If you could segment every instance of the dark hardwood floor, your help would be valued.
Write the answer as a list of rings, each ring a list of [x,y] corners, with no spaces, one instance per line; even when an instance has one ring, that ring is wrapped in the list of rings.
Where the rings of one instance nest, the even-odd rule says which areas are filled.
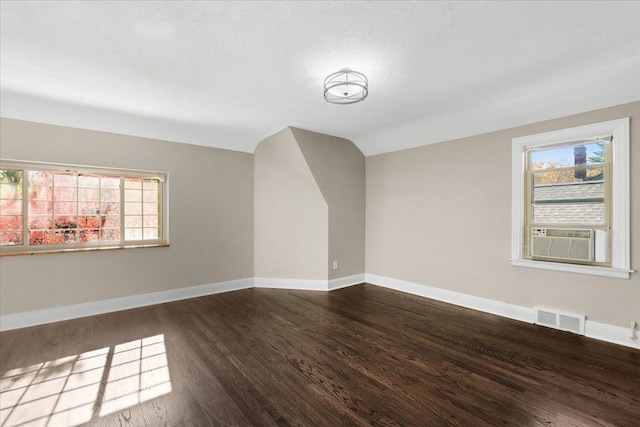
[[[136,426],[149,425],[328,426],[377,425],[436,426],[538,426],[640,426],[640,351],[478,312],[370,285],[360,285],[328,293],[269,289],[251,289],[0,333],[1,427],[20,425],[58,425]]]

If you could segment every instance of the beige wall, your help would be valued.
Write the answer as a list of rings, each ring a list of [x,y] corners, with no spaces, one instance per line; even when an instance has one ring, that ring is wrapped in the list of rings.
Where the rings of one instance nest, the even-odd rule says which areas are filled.
[[[258,146],[254,154],[254,204],[255,242],[254,269],[255,277],[314,280],[328,280],[328,206],[318,186],[290,129],[286,128],[280,132],[263,140]]]
[[[305,159],[328,206],[329,238],[328,264],[329,280],[364,273],[365,267],[365,157],[357,147],[349,140],[296,128],[291,128]],[[335,271],[332,267],[333,261],[338,261],[339,268]]]
[[[589,320],[627,327],[630,321],[640,321],[640,272],[631,275],[631,280],[616,279],[511,266],[509,261],[511,242],[511,138],[631,116],[631,266],[640,271],[640,102],[610,108],[453,141],[368,157],[366,161],[367,192],[366,229],[366,272],[528,307],[536,305],[587,314]]]
[[[0,310],[3,315],[20,312],[232,280],[253,277],[253,155],[219,149],[6,119],[1,120],[0,157],[10,159],[162,171],[169,173],[170,247],[12,257],[0,257]]]
[[[261,142],[256,149],[254,162],[255,244],[255,277],[328,280],[364,273],[365,191],[365,157],[351,141],[340,138],[296,128],[287,128]],[[338,261],[339,268],[335,271],[332,267],[333,261]]]
[[[640,102],[615,107],[473,137],[366,158],[366,191],[362,155],[348,140],[296,129],[286,129],[260,143],[254,156],[245,153],[6,119],[1,119],[1,158],[164,171],[169,173],[171,247],[0,258],[0,311],[7,314],[244,278],[265,277],[324,280],[362,273],[365,190],[366,194],[366,272],[525,306],[538,305],[586,314],[590,320],[626,327],[631,320],[640,321],[640,272],[625,280],[514,267],[510,266],[511,138],[618,118],[631,116],[631,170],[632,266],[640,270],[640,187],[637,172],[640,168]],[[340,261],[340,270],[331,270],[332,260]]]

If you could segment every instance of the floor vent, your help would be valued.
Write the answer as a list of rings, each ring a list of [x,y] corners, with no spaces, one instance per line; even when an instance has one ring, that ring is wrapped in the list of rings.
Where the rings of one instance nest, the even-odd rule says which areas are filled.
[[[536,324],[574,333],[584,335],[585,333],[585,324],[586,316],[582,315],[563,312],[535,307]]]

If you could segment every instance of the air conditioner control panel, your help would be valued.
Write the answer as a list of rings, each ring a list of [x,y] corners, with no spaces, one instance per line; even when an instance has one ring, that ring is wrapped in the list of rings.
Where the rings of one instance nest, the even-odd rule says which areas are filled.
[[[534,237],[546,237],[547,234],[546,233],[547,229],[545,228],[532,228],[531,231],[531,236]]]
[[[570,229],[548,228],[531,228],[531,237],[551,237],[574,238],[579,238],[590,239],[595,231],[590,229]]]

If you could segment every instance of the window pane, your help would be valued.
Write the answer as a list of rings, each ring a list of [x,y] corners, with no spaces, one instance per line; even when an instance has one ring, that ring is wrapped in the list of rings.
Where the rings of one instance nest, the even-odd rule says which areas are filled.
[[[106,203],[102,203],[101,206],[100,213],[107,215],[119,215],[120,213],[120,203],[112,202],[108,202]]]
[[[120,226],[120,216],[104,216],[103,219],[103,227],[106,228],[119,228]]]
[[[158,204],[156,203],[143,203],[143,213],[146,214],[158,214]]]
[[[144,231],[144,240],[149,240],[158,239],[158,229],[156,228],[148,229],[150,228],[145,228]]]
[[[64,215],[62,216],[54,216],[54,224],[56,229],[72,229],[77,227],[77,217],[73,216]]]
[[[22,183],[23,179],[23,171],[15,169],[0,169],[0,182],[5,183],[9,183],[18,184]]]
[[[57,214],[77,214],[78,204],[74,202],[54,202],[54,213]]]
[[[5,215],[22,215],[22,200],[6,200],[0,199],[0,215],[4,216]]]
[[[10,232],[0,231],[0,245],[5,246],[18,245],[22,245],[22,232]]]
[[[94,202],[79,202],[78,205],[78,210],[79,214],[84,215],[96,215],[100,213],[99,204],[100,203]]]
[[[100,216],[79,216],[78,219],[78,227],[84,229],[98,229],[102,226],[102,221]]]
[[[145,215],[143,221],[144,228],[145,227],[158,227],[158,216],[156,215]]]
[[[78,241],[79,243],[92,242],[98,242],[100,239],[100,230],[94,229],[96,230],[80,230],[78,236]]]
[[[574,223],[597,224],[603,224],[605,219],[605,208],[604,203],[591,203],[569,204],[552,203],[550,204],[537,204],[533,206],[533,223]]]
[[[22,195],[22,184],[16,184],[0,182],[0,199],[21,199]]]
[[[30,191],[29,200],[53,200],[53,187],[38,185],[30,184]]]
[[[125,203],[125,214],[130,215],[137,215],[142,214],[142,204],[140,203]]]
[[[120,241],[120,230],[118,229],[103,229],[101,233],[101,240],[106,241],[111,241],[116,242]]]
[[[40,230],[45,229],[53,229],[53,217],[50,215],[29,215],[29,228],[33,230],[40,229]]]
[[[136,190],[126,189],[125,192],[125,200],[128,202],[142,202],[142,190]]]
[[[106,202],[119,202],[120,196],[120,190],[118,189],[102,189],[100,192],[100,197],[101,201]]]
[[[103,188],[118,189],[120,188],[120,178],[118,177],[102,177],[100,185],[102,189]]]
[[[53,214],[53,202],[49,201],[29,201],[29,214]]]
[[[18,200],[22,198],[23,178],[23,170],[7,169],[0,169],[0,199],[9,199]]]
[[[142,216],[136,215],[134,216],[125,216],[125,227],[127,228],[138,227],[142,227]]]
[[[128,229],[125,229],[125,240],[142,240],[142,229],[140,228],[132,228]]]
[[[555,171],[550,171],[547,168],[545,172],[534,172],[533,177],[534,181],[534,185],[545,185],[567,183],[572,183],[576,181],[575,176],[575,170]]]
[[[53,186],[53,174],[48,172],[34,171],[29,171],[29,182],[31,186]]]
[[[125,181],[125,188],[128,189],[142,189],[142,181],[144,181],[140,178],[126,178]]]
[[[2,215],[0,218],[0,230],[4,231],[17,230],[22,230],[22,217],[17,215]]]
[[[143,184],[143,188],[146,190],[158,190],[159,182],[157,179],[152,179],[154,180],[144,180]]]
[[[76,243],[77,241],[77,237],[76,230],[65,230],[63,231],[57,231],[55,235],[55,243],[58,244],[65,243],[63,244]]]
[[[100,186],[100,179],[99,175],[92,175],[82,174],[78,176],[78,186],[84,188],[99,188]]]
[[[605,162],[605,141],[599,141],[583,144],[579,144],[548,149],[535,150],[530,153],[530,163],[533,169],[547,169],[584,164],[596,164]]]
[[[100,193],[99,189],[95,188],[80,188],[78,191],[78,200],[83,201],[99,201],[99,197]]]
[[[30,204],[29,213],[40,214],[52,213],[53,205],[51,202],[41,202],[43,203],[33,202],[36,200],[43,200],[51,201],[53,198],[53,174],[44,172],[39,172],[29,171],[29,196]]]
[[[88,215],[77,218],[79,207],[83,208],[81,213],[93,213],[96,207],[84,202],[78,202],[79,193],[77,187],[79,182],[85,185],[97,185],[96,177],[90,176],[84,176],[78,177],[75,173],[55,172],[51,173],[30,171],[30,199],[29,206],[30,244],[38,245],[79,243],[83,241],[78,233],[78,228],[90,228],[94,226],[95,220]],[[83,192],[82,198],[86,200],[91,192]]]
[[[72,173],[53,173],[53,180],[54,186],[59,187],[63,186],[66,187],[77,187],[77,176]]]
[[[149,191],[145,190],[144,193],[144,202],[158,203],[158,192],[156,191]]]
[[[22,202],[21,198],[22,194],[22,179],[23,175],[21,170],[6,170],[0,170],[0,194],[2,197],[0,200],[0,245],[4,246],[17,245],[22,245]]]
[[[54,201],[77,201],[77,187],[70,188],[72,187],[54,187]]]
[[[570,170],[555,171],[552,169],[537,170],[533,171],[534,185],[540,185],[561,184],[583,182],[603,181],[604,177],[604,166],[591,167],[581,168],[577,170],[569,169]]]
[[[35,231],[29,231],[29,245],[37,245],[54,244],[54,232],[50,231],[44,231],[39,230]]]

